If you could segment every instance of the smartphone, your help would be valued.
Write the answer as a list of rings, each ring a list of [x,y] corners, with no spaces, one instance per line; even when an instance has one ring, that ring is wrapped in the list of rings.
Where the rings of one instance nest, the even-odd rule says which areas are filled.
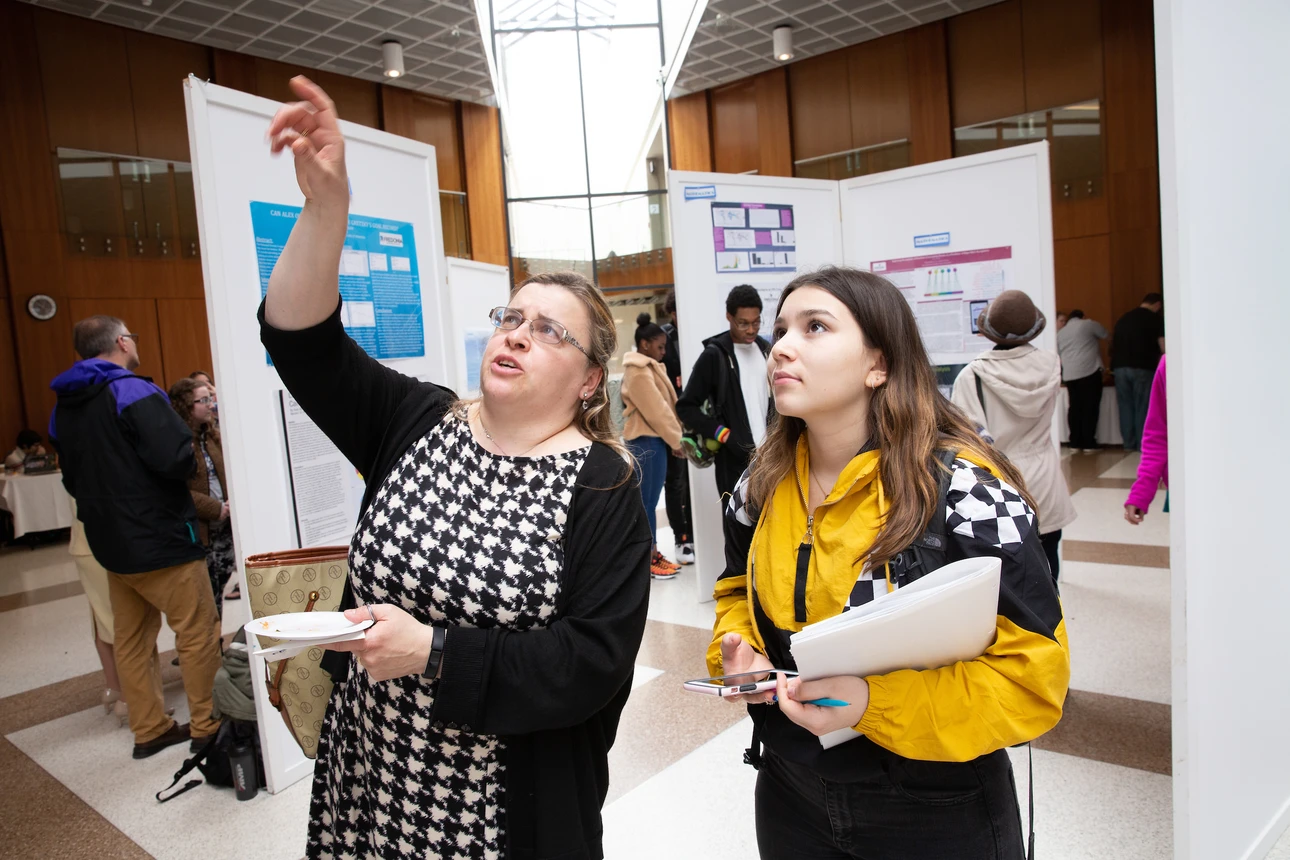
[[[771,691],[777,689],[777,677],[782,674],[786,677],[796,677],[798,672],[790,670],[771,669],[685,681],[682,687],[689,691],[726,697]]]

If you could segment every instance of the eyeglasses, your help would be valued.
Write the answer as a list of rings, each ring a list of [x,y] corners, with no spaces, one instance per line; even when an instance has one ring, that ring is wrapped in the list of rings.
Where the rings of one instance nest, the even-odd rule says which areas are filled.
[[[121,337],[128,338],[133,340],[137,343],[140,336],[136,333],[124,333],[118,336]]]
[[[213,402],[213,398],[209,395],[202,398],[193,400],[195,404],[209,405]]]
[[[746,331],[756,331],[761,329],[762,321],[759,316],[758,320],[750,321],[734,320],[734,325],[741,330]]]
[[[573,346],[591,361],[591,356],[575,338],[570,334],[565,326],[553,320],[542,318],[526,319],[520,311],[506,307],[495,307],[489,313],[489,320],[497,328],[504,331],[514,331],[526,322],[530,324],[532,335],[535,340],[552,345],[559,345],[566,342]]]

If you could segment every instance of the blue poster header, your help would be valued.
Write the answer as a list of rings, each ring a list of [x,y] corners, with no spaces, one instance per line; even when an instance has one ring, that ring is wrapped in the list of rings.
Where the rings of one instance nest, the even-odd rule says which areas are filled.
[[[686,186],[684,189],[684,199],[688,201],[702,199],[715,199],[717,195],[715,185],[706,185],[704,186]]]
[[[950,232],[939,233],[920,235],[914,237],[914,247],[919,248],[943,246],[947,246],[951,244]]]

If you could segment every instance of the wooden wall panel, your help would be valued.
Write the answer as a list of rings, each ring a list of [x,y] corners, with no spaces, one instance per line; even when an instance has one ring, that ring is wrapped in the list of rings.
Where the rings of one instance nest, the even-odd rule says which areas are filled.
[[[1054,261],[1057,308],[1065,312],[1077,308],[1084,310],[1087,317],[1103,324],[1109,331],[1115,321],[1111,295],[1111,262],[1110,237],[1104,235],[1054,241]]]
[[[255,57],[221,49],[213,49],[213,82],[219,85],[253,94],[257,91]]]
[[[473,260],[506,266],[510,265],[501,156],[499,113],[496,108],[462,102],[461,107],[463,149],[468,212]]]
[[[896,34],[857,45],[845,51],[848,67],[852,148],[860,148],[909,138],[911,129],[909,73],[905,33]]]
[[[1110,229],[1107,199],[1105,195],[1076,198],[1067,201],[1060,196],[1060,189],[1055,189],[1052,203],[1054,239],[1066,239],[1107,233]]]
[[[1103,115],[1111,237],[1111,288],[1114,313],[1122,314],[1138,304],[1145,293],[1162,290],[1158,161],[1155,90],[1153,6],[1150,0],[1102,0],[1101,11],[1105,98]]]
[[[22,380],[16,349],[9,298],[8,280],[2,242],[0,242],[0,379],[5,380],[0,386],[0,447],[6,450],[26,424],[22,393]],[[39,428],[43,435],[45,428]]]
[[[6,260],[14,291],[10,298],[14,340],[21,370],[23,405],[27,424],[35,429],[43,429],[57,400],[48,386],[54,377],[70,367],[77,358],[73,350],[72,329],[75,318],[61,280],[50,280],[51,261],[61,261],[63,250],[58,236],[50,234],[27,234],[21,237],[25,244],[14,244],[6,230]],[[42,292],[52,295],[58,305],[57,315],[49,321],[37,321],[26,312],[26,304],[30,296]]]
[[[50,143],[52,147],[66,147],[130,155],[138,154],[124,29],[83,18],[37,9],[35,20],[40,63],[39,67],[45,102]]]
[[[953,126],[960,127],[1003,118],[1025,112],[1025,84],[1020,0],[1007,0],[948,19],[947,33]]]
[[[761,170],[761,160],[759,142],[757,86],[752,78],[710,90],[713,146],[713,169],[717,172],[738,174]]]
[[[1102,93],[1103,71],[1100,0],[1022,0],[1022,38],[1025,62],[1025,99],[1027,111],[1046,110],[1100,97]]]
[[[156,301],[149,299],[71,299],[69,309],[72,323],[96,314],[104,314],[120,318],[132,333],[140,334],[137,341],[141,364],[135,372],[139,375],[150,377],[164,388],[164,378],[161,342],[158,325]]]
[[[807,159],[844,152],[854,148],[852,130],[853,108],[849,77],[849,51],[833,51],[794,63],[788,67],[793,147],[796,160]]]
[[[213,366],[205,299],[157,299],[156,312],[162,358],[162,365],[165,382],[157,381],[166,388],[198,369],[211,372]]]
[[[757,141],[759,149],[759,175],[792,177],[793,173],[793,155],[789,115],[787,69],[780,67],[755,76]]]
[[[289,80],[296,75],[303,74],[323,88],[336,105],[338,115],[342,119],[375,128],[380,128],[379,84],[374,83],[319,70],[315,70],[262,58],[255,58],[256,74],[256,94],[281,102],[297,100],[290,88]]]
[[[909,90],[911,158],[911,164],[923,164],[952,157],[952,131],[946,21],[938,21],[905,32]]]
[[[211,78],[210,48],[131,30],[125,32],[138,152],[141,156],[186,162],[191,160],[187,136],[187,125],[183,86],[186,78],[191,73],[204,80]]]
[[[380,91],[384,130],[435,146],[440,190],[464,191],[464,183],[462,175],[457,103],[434,98],[391,86],[381,86]]]
[[[712,171],[712,146],[707,92],[703,91],[672,99],[667,102],[671,167],[678,170]]]

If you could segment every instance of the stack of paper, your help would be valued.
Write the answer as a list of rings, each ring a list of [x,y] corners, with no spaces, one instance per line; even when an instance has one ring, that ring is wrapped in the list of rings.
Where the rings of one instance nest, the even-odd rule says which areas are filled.
[[[979,657],[995,639],[1001,560],[984,556],[951,563],[894,592],[880,596],[865,605],[803,628],[791,637],[791,651],[802,678],[808,680],[842,675],[869,676],[900,670],[936,668]],[[819,738],[826,749],[860,735],[848,728]]]

